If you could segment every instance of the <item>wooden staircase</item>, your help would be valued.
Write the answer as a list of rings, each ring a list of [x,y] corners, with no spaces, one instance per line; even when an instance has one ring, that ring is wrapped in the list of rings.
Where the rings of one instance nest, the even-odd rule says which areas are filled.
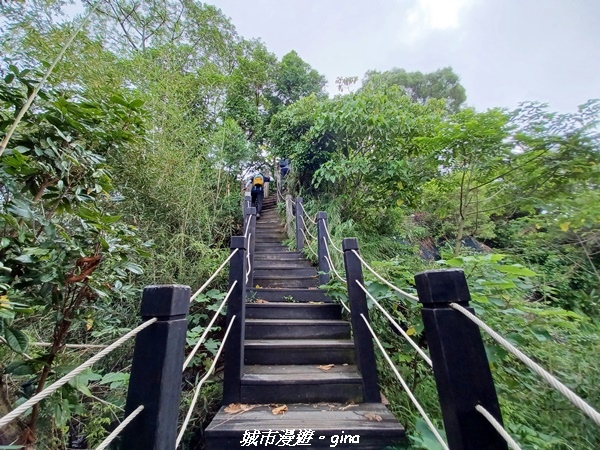
[[[274,197],[265,199],[261,216],[257,221],[254,263],[254,287],[249,287],[247,295],[244,353],[244,372],[241,383],[241,402],[253,406],[250,410],[230,415],[223,406],[205,432],[206,449],[216,450],[248,447],[273,448],[297,445],[310,448],[384,449],[403,442],[405,438],[404,429],[382,403],[363,403],[363,380],[355,362],[355,351],[349,323],[342,319],[340,306],[336,304],[319,289],[317,271],[301,253],[289,251],[281,242],[287,238],[276,211]],[[288,408],[282,414],[273,414],[272,409],[284,405]],[[296,438],[289,440],[289,430],[294,430]],[[298,444],[302,432],[304,444]]]

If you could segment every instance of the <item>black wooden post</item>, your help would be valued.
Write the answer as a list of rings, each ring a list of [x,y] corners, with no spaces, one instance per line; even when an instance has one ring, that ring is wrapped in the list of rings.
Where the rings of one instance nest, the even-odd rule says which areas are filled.
[[[236,236],[231,238],[231,243],[230,247],[232,251],[239,250],[230,261],[229,286],[231,287],[236,280],[237,282],[227,302],[227,310],[226,327],[228,327],[234,315],[236,316],[235,321],[231,329],[224,348],[225,356],[224,384],[223,389],[223,404],[239,403],[241,396],[241,379],[244,368],[244,335],[246,288],[245,280],[247,267],[246,260],[246,249],[247,241],[244,236]]]
[[[327,236],[326,232],[327,222],[327,213],[320,211],[317,215],[317,227],[318,249],[318,259],[319,273],[319,281],[321,285],[326,284],[330,281],[330,277],[329,273],[331,269],[325,257],[327,256],[326,244]]]
[[[249,252],[250,267],[246,269],[249,270],[249,273],[246,285],[251,287],[255,284],[253,283],[254,261],[255,252],[256,232],[256,207],[248,208],[248,220],[250,221],[249,232],[249,240],[247,243],[247,252]]]
[[[251,197],[251,193],[247,191],[246,191],[244,195],[244,198],[242,207],[242,211],[244,216],[243,225],[243,230],[245,231],[247,223],[249,219],[249,209],[252,205]]]
[[[366,299],[366,295],[356,282],[360,282],[364,287],[361,262],[352,250],[358,251],[358,242],[356,238],[344,238],[343,243],[344,259],[348,288],[348,293],[351,311],[351,317],[357,365],[362,376],[364,393],[364,401],[368,403],[380,403],[381,399],[378,382],[377,369],[372,336],[361,315],[362,314],[370,323]]]
[[[296,242],[297,250],[300,251],[304,248],[304,237],[303,233],[304,227],[304,212],[302,203],[303,199],[301,197],[297,197],[296,200]]]
[[[141,405],[145,408],[123,432],[123,448],[134,450],[175,450],[183,365],[187,326],[187,316],[190,300],[190,286],[170,285],[168,286],[149,286],[144,289],[142,297],[141,314],[143,322],[155,317],[159,320],[142,331],[136,337],[125,411],[125,417]]]
[[[433,369],[449,447],[453,450],[503,450],[507,448],[506,442],[480,413],[474,408],[480,404],[502,424],[501,413],[482,339],[478,326],[462,314],[449,306],[450,303],[457,303],[473,312],[469,307],[470,295],[463,271],[456,269],[434,270],[418,273],[415,278],[419,299],[423,306],[422,311],[425,332],[433,365]]]

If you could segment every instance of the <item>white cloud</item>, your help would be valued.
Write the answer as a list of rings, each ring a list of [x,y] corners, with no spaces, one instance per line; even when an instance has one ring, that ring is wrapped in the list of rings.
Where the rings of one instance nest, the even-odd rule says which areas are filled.
[[[417,0],[415,4],[406,13],[406,21],[407,27],[406,32],[402,38],[402,43],[409,44],[426,37],[432,32],[438,30],[448,30],[457,29],[460,25],[460,18],[465,12],[474,2],[473,0]]]

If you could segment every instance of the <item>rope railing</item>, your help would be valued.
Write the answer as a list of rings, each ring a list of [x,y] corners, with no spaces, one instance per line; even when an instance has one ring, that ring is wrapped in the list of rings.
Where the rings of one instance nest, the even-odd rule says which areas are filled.
[[[593,408],[586,402],[568,388],[555,377],[540,366],[492,329],[486,324],[462,306],[455,303],[450,303],[451,307],[460,312],[476,324],[507,350],[517,358],[524,364],[548,383],[552,387],[563,395],[596,423],[600,427],[600,413]]]
[[[308,219],[313,225],[316,225],[316,220],[310,217],[309,215],[305,215],[304,218]]]
[[[129,332],[100,352],[40,392],[0,419],[0,427],[4,426],[27,411],[30,408],[51,395],[64,385],[90,367],[95,363],[122,345],[128,340],[136,335],[141,331],[157,321],[157,318],[152,318]]]
[[[373,301],[376,306],[384,315],[390,322],[417,352],[425,361],[432,368],[432,362],[428,355],[420,348],[400,326],[397,322],[380,304],[374,297],[373,295],[369,293],[365,286],[357,280],[355,280],[357,284],[366,295]]]
[[[332,270],[339,280],[345,284],[347,284],[347,281],[342,277],[339,274],[335,268],[332,262],[328,256],[325,256],[325,259],[329,266]]]
[[[475,409],[486,418],[491,425],[495,428],[498,433],[507,443],[512,450],[521,450],[520,446],[514,440],[506,431],[500,423],[484,408],[480,405],[476,405]]]
[[[95,450],[102,450],[106,449],[128,424],[143,411],[144,407],[145,406],[141,405],[125,418],[121,424],[104,440],[101,443]]]
[[[323,240],[327,256],[325,256],[326,261],[328,262],[329,266],[334,273],[343,283],[347,283],[347,282],[344,278],[340,276],[335,267],[333,263],[333,260],[330,253],[329,248],[326,237],[324,236],[323,235]]]
[[[317,239],[313,233],[310,230],[306,224],[306,222],[303,222],[304,228],[308,234],[312,238],[315,240],[317,240]],[[316,226],[316,223],[315,224]]]
[[[225,266],[233,257],[238,251],[240,249],[235,249],[228,257],[219,267],[207,281],[191,296],[190,301],[190,302],[194,300],[199,294],[203,292],[206,288],[216,277]]]
[[[362,313],[361,316],[366,325],[377,344],[382,354],[394,372],[410,399],[417,409],[438,441],[445,450],[449,450],[449,448],[433,424],[425,411],[422,407],[393,363],[368,321]]]
[[[300,228],[301,231],[304,236],[306,244],[306,248],[308,248],[314,256],[318,259],[318,256],[316,252],[312,249],[311,244],[306,235],[303,228]]]
[[[393,285],[393,284],[386,280],[369,266],[360,255],[356,250],[351,250],[358,258],[361,262],[375,277],[394,290],[402,295],[406,298],[416,301],[418,301],[418,297],[407,292]]]
[[[222,310],[238,282],[236,279],[232,284],[230,288],[218,309],[214,315],[212,319],[207,326],[204,332],[186,359],[183,365],[183,371],[187,367],[198,350],[206,338],[212,327],[214,323],[217,319]]]
[[[328,229],[326,225],[324,228],[328,239],[334,249],[341,254],[343,254],[343,251],[334,244]]]
[[[200,381],[196,386],[193,398],[179,433],[177,437],[176,444],[176,448],[179,446],[192,415],[199,395],[201,386],[208,378],[212,373],[216,365],[223,348],[236,318],[236,315],[233,315],[223,338],[221,345],[218,350],[211,366],[204,377]]]
[[[251,263],[251,257],[250,252],[249,250],[246,254],[247,262],[247,270],[245,276],[245,281],[246,285],[248,283],[250,274],[252,270]],[[248,241],[250,241],[252,234],[251,232],[248,237]]]

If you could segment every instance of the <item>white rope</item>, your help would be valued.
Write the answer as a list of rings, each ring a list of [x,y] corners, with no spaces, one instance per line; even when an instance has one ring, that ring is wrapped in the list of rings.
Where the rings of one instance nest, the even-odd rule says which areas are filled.
[[[214,315],[212,319],[206,328],[203,334],[191,352],[188,356],[183,366],[183,371],[187,367],[198,350],[211,329],[214,323],[218,317],[225,304],[230,296],[238,281],[235,280],[226,295],[218,309]]]
[[[190,302],[194,300],[212,281],[223,268],[239,250],[237,247],[213,274],[205,283],[205,284],[200,287],[190,298]]]
[[[351,314],[351,310],[350,309],[345,303],[343,300],[340,300],[341,305],[342,305],[349,314]]]
[[[409,299],[416,301],[418,301],[418,297],[414,295],[410,294],[395,286],[383,278],[368,265],[362,258],[357,251],[353,249],[352,251],[358,258],[367,269],[381,281],[400,294]]]
[[[250,217],[247,222],[246,228],[244,233],[244,237],[247,237],[248,233],[251,220]]]
[[[475,323],[499,343],[528,367],[542,378],[555,389],[563,395],[576,406],[580,409],[598,425],[600,426],[600,413],[569,389],[556,378],[540,366],[488,326],[482,321],[463,307],[455,303],[450,303],[451,307],[459,311]]]
[[[400,326],[395,320],[377,301],[359,281],[355,280],[358,285],[365,293],[375,304],[379,309],[392,324],[402,335],[417,352],[427,363],[432,368],[432,361],[423,351],[408,335]]]
[[[323,236],[323,240],[327,254],[327,256],[324,256],[330,267],[336,275],[342,282],[347,284],[347,282],[344,278],[340,276],[335,267],[332,260],[328,245],[325,236]]]
[[[314,235],[309,229],[306,224],[305,222],[304,224],[304,228],[309,235],[310,236],[315,240],[317,240],[317,239]]]
[[[91,8],[86,16],[67,41],[46,71],[38,84],[31,93],[4,137],[0,145],[0,154],[1,156],[7,147],[9,141],[21,120],[30,107],[38,93],[47,79],[63,56],[67,49],[72,43],[79,32],[85,25],[93,13],[101,3],[101,0],[98,0],[95,5]]]
[[[341,277],[337,271],[335,269],[331,261],[328,257],[329,256],[325,256],[325,259],[329,265],[332,269],[334,273],[339,279],[341,281],[346,284],[347,284],[347,281]]]
[[[316,220],[307,215],[304,215],[304,217],[308,219],[312,224],[316,225]]]
[[[178,447],[182,439],[192,414],[199,395],[201,386],[208,378],[211,374],[215,367],[227,339],[232,326],[236,318],[236,315],[234,315],[231,320],[224,336],[220,347],[219,348],[211,366],[205,376],[201,380],[196,387],[193,398],[184,421],[177,437],[176,444],[176,448]]]
[[[520,446],[514,440],[506,431],[498,421],[484,408],[480,405],[476,405],[475,409],[483,415],[488,421],[496,430],[500,435],[507,443],[511,449],[516,450],[521,450]]]
[[[245,283],[247,284],[249,280],[249,276],[251,272],[252,268],[251,266],[250,251],[247,251],[247,264],[248,268],[246,273],[245,276]],[[248,237],[248,241],[250,241],[252,234],[251,232],[250,235]]]
[[[306,244],[306,246],[317,259],[318,259],[318,256],[316,252],[312,249],[310,244],[311,244],[306,235],[304,232],[304,231],[301,227],[301,230],[304,236]]]
[[[54,393],[61,387],[108,354],[123,344],[128,340],[150,325],[157,321],[157,318],[152,318],[126,334],[109,346],[55,382],[51,385],[22,404],[11,412],[0,419],[0,427],[4,426],[25,412],[31,407]]]
[[[106,348],[107,346],[108,345],[92,344],[64,344],[63,346],[64,348],[87,349],[95,349]],[[50,347],[55,344],[44,342],[32,342],[31,345],[35,346],[46,347]]]
[[[407,393],[410,399],[416,407],[442,447],[446,450],[450,450],[447,445],[429,418],[424,410],[415,397],[386,352],[383,346],[377,337],[364,315],[360,314],[374,339],[379,347],[383,355],[401,383],[404,389]]]
[[[343,254],[343,250],[339,249],[333,242],[329,233],[329,231],[325,223],[325,231],[327,235],[329,241],[335,250],[342,254]]]
[[[110,444],[120,433],[135,417],[141,413],[145,406],[142,405],[137,408],[104,440],[102,442],[95,450],[103,450],[109,446]]]

